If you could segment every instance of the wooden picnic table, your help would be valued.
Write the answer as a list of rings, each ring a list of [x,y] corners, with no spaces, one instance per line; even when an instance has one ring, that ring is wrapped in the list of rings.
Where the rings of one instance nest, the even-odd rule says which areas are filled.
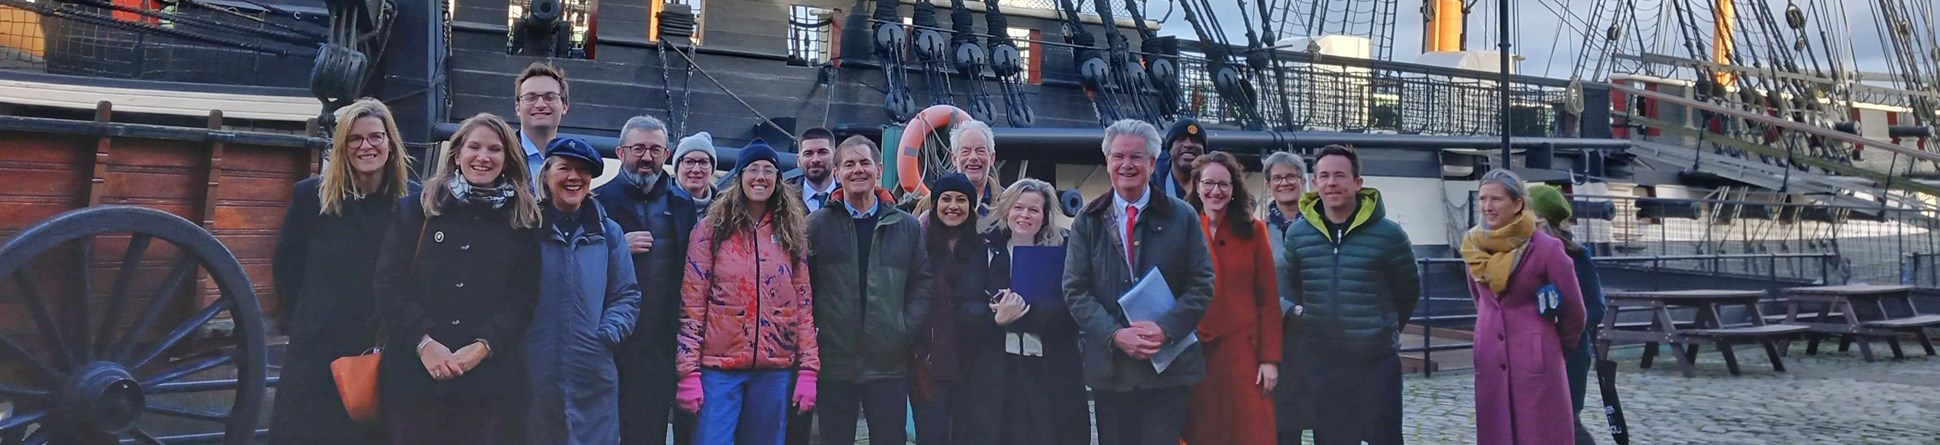
[[[1898,334],[1904,332],[1915,334],[1928,356],[1935,355],[1935,346],[1925,328],[1940,325],[1940,314],[1921,314],[1913,302],[1911,286],[1887,285],[1844,285],[1794,288],[1785,290],[1788,296],[1786,323],[1811,327],[1813,332],[1839,336],[1841,340],[1840,350],[1845,351],[1855,340],[1859,343],[1862,355],[1869,362],[1876,359],[1872,350],[1870,338],[1881,337],[1887,340],[1895,359],[1905,358],[1898,340]],[[1887,301],[1903,302],[1906,310],[1896,317],[1887,307]],[[1807,354],[1816,354],[1820,336],[1813,336],[1808,343]],[[1816,317],[1803,307],[1808,305],[1818,306]],[[1812,317],[1811,321],[1800,320],[1801,317]]]
[[[1604,329],[1597,347],[1599,356],[1606,356],[1612,341],[1631,341],[1644,342],[1646,347],[1641,366],[1649,369],[1660,344],[1668,344],[1686,377],[1695,377],[1694,361],[1702,343],[1713,343],[1723,356],[1732,375],[1742,375],[1732,346],[1732,342],[1756,342],[1763,346],[1776,372],[1785,372],[1777,340],[1783,337],[1808,331],[1810,327],[1786,324],[1767,324],[1759,306],[1766,292],[1738,290],[1680,290],[1676,291],[1606,291],[1607,309],[1603,321]],[[1618,322],[1619,307],[1648,307],[1652,321],[1641,326],[1642,330],[1620,329]],[[1719,317],[1725,306],[1746,306],[1751,315],[1749,325],[1727,326]],[[1685,307],[1697,309],[1695,321],[1680,323],[1672,317],[1671,309]]]

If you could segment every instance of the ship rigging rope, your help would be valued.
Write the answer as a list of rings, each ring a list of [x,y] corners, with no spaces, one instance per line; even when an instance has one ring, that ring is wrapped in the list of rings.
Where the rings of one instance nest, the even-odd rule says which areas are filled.
[[[738,102],[764,124],[777,130],[788,139],[788,144],[792,146],[797,141],[792,131],[781,126],[754,107],[748,102],[730,89],[706,70],[700,67],[690,54],[680,51],[673,51],[689,63],[690,69],[699,73],[712,83],[724,93]],[[18,1],[16,0],[0,0],[1,1]]]

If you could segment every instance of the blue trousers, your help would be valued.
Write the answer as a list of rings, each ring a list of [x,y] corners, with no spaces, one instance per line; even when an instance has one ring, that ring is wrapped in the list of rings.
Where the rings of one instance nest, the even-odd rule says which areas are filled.
[[[701,377],[704,399],[699,413],[695,444],[702,445],[783,445],[790,402],[790,388],[795,376],[795,370],[761,370],[739,371],[701,369]]]

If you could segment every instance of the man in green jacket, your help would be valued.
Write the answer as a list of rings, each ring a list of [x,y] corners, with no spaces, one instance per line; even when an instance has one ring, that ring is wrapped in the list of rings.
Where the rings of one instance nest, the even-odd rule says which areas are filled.
[[[916,331],[925,315],[931,276],[917,218],[894,207],[894,197],[876,185],[881,171],[879,150],[869,139],[856,135],[838,145],[833,154],[840,185],[837,199],[811,214],[808,222],[809,266],[822,369],[819,375],[817,415],[824,445],[854,444],[858,409],[867,415],[871,443],[902,444],[907,442],[906,423],[908,392],[907,366]]]
[[[1287,313],[1285,342],[1301,342],[1300,357],[1287,357],[1287,363],[1301,363],[1303,375],[1288,380],[1308,380],[1309,394],[1279,394],[1311,408],[1316,445],[1350,444],[1397,445],[1402,443],[1399,343],[1399,331],[1411,315],[1419,293],[1419,277],[1410,241],[1400,225],[1387,218],[1378,190],[1362,187],[1359,158],[1351,149],[1328,145],[1317,156],[1313,175],[1315,190],[1302,198],[1300,220],[1290,224],[1285,233],[1284,263],[1278,274],[1296,307]]]

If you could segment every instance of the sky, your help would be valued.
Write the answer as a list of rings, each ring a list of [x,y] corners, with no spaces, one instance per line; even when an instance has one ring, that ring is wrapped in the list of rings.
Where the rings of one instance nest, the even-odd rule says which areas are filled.
[[[1612,0],[1513,0],[1521,9],[1513,19],[1512,51],[1526,58],[1519,69],[1525,74],[1562,78],[1568,77],[1581,50],[1582,21],[1596,5],[1608,5]],[[1852,46],[1862,71],[1885,72],[1889,70],[1872,6],[1877,2],[1846,0],[1750,0],[1770,4],[1772,15],[1782,21],[1786,4],[1790,1],[1808,9],[1819,3],[1830,5],[1847,4],[1845,13],[1853,31]],[[1422,17],[1420,0],[1397,0],[1393,60],[1412,63],[1421,52]],[[1475,0],[1469,20],[1469,49],[1494,50],[1496,30],[1494,24],[1496,0]],[[1219,18],[1231,42],[1245,42],[1239,0],[1206,0]],[[1192,29],[1179,12],[1173,11],[1163,23],[1160,34],[1196,39]],[[1669,11],[1668,1],[1686,1],[1707,4],[1713,0],[1632,0],[1645,16],[1657,10]],[[1168,10],[1177,10],[1176,5],[1163,0],[1144,3],[1147,16],[1155,20],[1166,17]],[[1680,42],[1672,16],[1668,12],[1656,15],[1666,21],[1658,28],[1671,34],[1664,36],[1671,42]],[[1249,3],[1246,8],[1248,20],[1257,20],[1256,6]],[[1594,34],[1599,39],[1610,22],[1606,18]],[[1557,12],[1574,15],[1569,19],[1575,26],[1567,26]],[[1371,2],[1377,0],[1321,0],[1336,2]],[[1677,51],[1662,51],[1674,54],[1682,53],[1681,46],[1673,46]],[[1277,4],[1293,0],[1268,0]],[[1934,31],[1928,28],[1925,35],[1934,36]],[[1647,42],[1656,36],[1646,36]]]

